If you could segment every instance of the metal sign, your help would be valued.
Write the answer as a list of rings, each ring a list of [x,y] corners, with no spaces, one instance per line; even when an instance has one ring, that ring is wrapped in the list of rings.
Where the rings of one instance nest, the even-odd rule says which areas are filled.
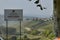
[[[5,9],[4,12],[4,20],[7,21],[7,20],[10,21],[18,21],[23,20],[23,10],[21,9]]]

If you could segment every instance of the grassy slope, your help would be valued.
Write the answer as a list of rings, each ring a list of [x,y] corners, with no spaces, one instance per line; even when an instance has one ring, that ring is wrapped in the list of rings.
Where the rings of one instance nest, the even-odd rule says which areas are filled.
[[[53,32],[51,34],[50,33],[48,37],[44,36],[48,33],[44,34],[42,34],[38,36],[33,36],[29,34],[28,36],[32,38],[35,37],[40,37],[41,39],[42,40],[46,39],[44,40],[51,40],[55,37],[51,38],[50,39],[50,35],[52,35],[54,36],[53,29],[54,31],[54,26],[53,21],[48,22],[47,20],[46,24],[48,24],[43,26],[42,24],[42,26],[38,25],[36,27],[40,26],[39,27],[38,31],[39,30],[41,31],[44,30],[44,31],[48,30]],[[29,28],[29,25],[31,26],[36,24],[37,23],[39,22],[32,22],[28,25]],[[44,39],[43,39],[43,38],[44,38]]]

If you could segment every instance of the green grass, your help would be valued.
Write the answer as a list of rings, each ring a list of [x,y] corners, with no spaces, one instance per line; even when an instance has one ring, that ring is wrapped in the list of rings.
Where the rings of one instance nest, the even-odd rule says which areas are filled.
[[[38,35],[33,36],[32,34],[28,34],[27,36],[32,38],[33,40],[33,37],[37,37],[36,38],[40,37],[40,40],[53,40],[55,38],[54,29],[54,23],[52,21],[48,22],[49,21],[45,22],[48,24],[43,26],[44,25],[41,26],[39,25],[35,26],[40,28],[36,29],[36,30],[42,29],[41,31],[43,32],[42,33],[42,34],[38,36]],[[28,27],[34,25],[38,23],[39,22],[32,21],[34,22],[31,22],[28,26]],[[45,30],[43,31],[42,31],[42,30]],[[33,31],[32,30],[32,32],[33,32]]]
[[[54,29],[54,24],[51,20],[50,22],[48,21],[45,23],[43,23],[47,25],[44,25],[41,26],[41,25],[34,26],[38,29],[33,29],[30,33],[29,31],[29,35],[27,32],[26,36],[28,36],[24,39],[24,37],[22,37],[23,40],[28,40],[26,39],[35,40],[53,40],[55,38]],[[41,21],[31,21],[27,23],[26,24],[24,27],[30,27],[30,28],[34,25],[35,25]],[[39,33],[40,34],[39,36],[37,32],[39,32],[37,31],[42,32],[41,34]],[[19,40],[18,38],[17,40]],[[26,31],[27,31],[27,30],[26,29]]]

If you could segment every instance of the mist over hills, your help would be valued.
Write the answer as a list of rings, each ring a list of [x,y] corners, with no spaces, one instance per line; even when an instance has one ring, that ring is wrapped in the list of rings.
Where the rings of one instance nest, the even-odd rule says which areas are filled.
[[[6,21],[4,19],[4,15],[0,15],[0,26],[3,26],[1,25],[6,26]],[[17,21],[8,21],[10,25],[11,24],[12,25],[20,23]],[[23,16],[23,20],[25,20],[27,18],[32,19],[34,17],[27,16]]]
[[[4,16],[0,15],[0,27],[4,22]]]
[[[2,25],[6,25],[6,21],[4,21],[4,15],[0,15],[0,27]],[[29,19],[35,18],[39,18],[39,17],[27,16],[23,16],[23,21],[26,21],[27,17]],[[9,24],[13,25],[14,24],[18,24],[20,22],[13,21],[9,21]]]

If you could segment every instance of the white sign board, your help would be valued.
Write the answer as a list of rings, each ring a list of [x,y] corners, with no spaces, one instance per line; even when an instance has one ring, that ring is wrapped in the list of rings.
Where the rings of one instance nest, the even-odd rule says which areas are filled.
[[[5,9],[4,12],[4,20],[7,21],[7,20],[10,21],[18,21],[23,20],[23,10],[21,9]]]

